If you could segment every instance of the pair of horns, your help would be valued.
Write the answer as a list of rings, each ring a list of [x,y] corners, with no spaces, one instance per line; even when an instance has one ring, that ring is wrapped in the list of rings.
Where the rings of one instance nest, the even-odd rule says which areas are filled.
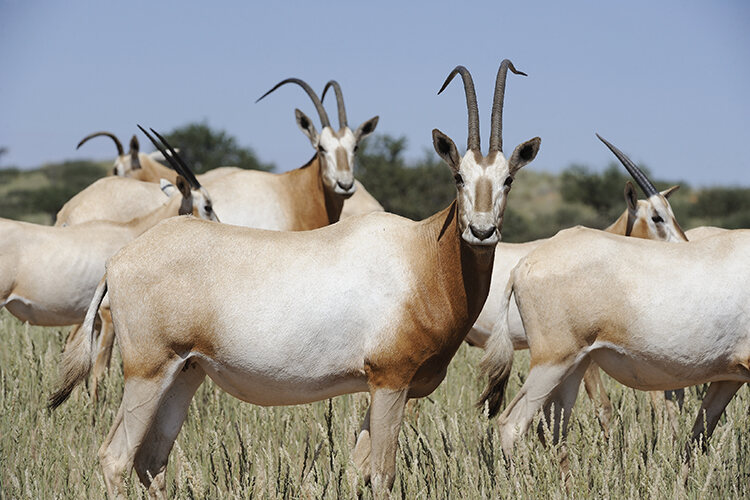
[[[490,142],[490,152],[502,152],[503,148],[502,139],[502,118],[506,78],[508,70],[518,75],[527,76],[526,73],[517,70],[509,59],[505,59],[501,63],[497,74],[492,108]],[[457,74],[461,75],[465,90],[468,113],[468,130],[467,149],[481,153],[479,127],[479,115],[475,90],[472,78],[468,70],[463,66],[459,65],[450,73],[438,93],[439,95],[444,90]]]
[[[202,187],[192,171],[185,163],[174,148],[157,132],[152,128],[150,128],[151,132],[158,137],[158,138],[164,146],[160,145],[142,126],[138,125],[138,127],[162,154],[171,166],[176,172],[187,180],[193,189],[198,189]],[[163,149],[165,145],[167,150]]]
[[[642,171],[623,153],[616,147],[603,138],[597,132],[596,136],[607,146],[623,165],[644,192],[647,198],[658,193],[655,187]]]
[[[81,140],[75,149],[78,149],[89,140],[95,137],[104,136],[111,138],[114,142],[119,156],[124,156],[124,149],[117,136],[110,132],[104,131],[100,131],[88,135]],[[131,169],[137,169],[141,167],[138,156],[139,150],[139,143],[136,136],[134,134],[131,140],[129,154],[131,158]]]
[[[337,100],[339,127],[343,128],[348,126],[346,112],[342,92],[339,84],[334,80],[330,80],[325,87],[321,97],[319,98],[312,88],[308,84],[302,80],[297,78],[289,78],[280,82],[267,92],[255,101],[256,103],[280,87],[288,83],[293,83],[302,87],[306,92],[313,102],[317,111],[323,127],[330,127],[330,120],[323,106],[322,102],[329,88],[333,87]]]

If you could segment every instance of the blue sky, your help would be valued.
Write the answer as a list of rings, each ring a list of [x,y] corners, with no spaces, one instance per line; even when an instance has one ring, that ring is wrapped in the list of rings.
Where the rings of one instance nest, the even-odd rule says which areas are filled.
[[[558,171],[574,162],[602,169],[613,157],[593,135],[597,131],[661,178],[686,181],[694,185],[750,185],[750,28],[750,3],[738,1],[518,2],[153,2],[0,0],[0,145],[10,148],[0,165],[30,167],[46,162],[77,158],[111,159],[115,153],[111,142],[101,139],[75,151],[76,142],[93,130],[108,129],[126,141],[136,130],[136,122],[163,131],[201,119],[234,135],[242,145],[251,146],[262,160],[274,162],[281,171],[299,166],[312,155],[311,145],[294,124],[295,106],[315,117],[314,107],[301,89],[289,85],[254,105],[254,100],[284,77],[304,78],[319,92],[328,79],[338,79],[344,92],[351,126],[379,114],[378,132],[408,137],[407,158],[419,158],[431,150],[431,129],[440,128],[463,149],[466,143],[466,108],[459,79],[438,97],[436,92],[453,67],[462,63],[472,72],[478,93],[483,144],[486,151],[494,77],[501,59],[508,57],[529,77],[508,76],[504,121],[504,143],[508,154],[515,145],[537,135],[543,138],[541,152],[529,169]],[[335,120],[335,101],[326,99],[330,117]]]

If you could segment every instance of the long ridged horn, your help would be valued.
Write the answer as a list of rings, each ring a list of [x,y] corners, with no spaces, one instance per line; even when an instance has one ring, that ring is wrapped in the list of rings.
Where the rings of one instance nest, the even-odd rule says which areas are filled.
[[[517,70],[509,59],[504,59],[501,63],[497,74],[491,119],[490,144],[489,151],[498,151],[502,152],[503,148],[502,129],[502,120],[504,101],[505,86],[508,68],[515,74],[527,76],[527,74]]]
[[[642,171],[623,153],[616,147],[603,138],[597,132],[596,136],[607,146],[623,165],[644,192],[647,198],[658,193],[655,187]]]
[[[289,78],[280,82],[267,92],[255,101],[256,103],[283,85],[289,83],[294,83],[302,87],[307,93],[313,102],[318,113],[323,127],[330,127],[330,121],[321,101],[310,86],[302,80],[297,78]]]
[[[162,154],[174,170],[188,181],[194,189],[199,189],[201,186],[191,169],[189,168],[178,154],[176,150],[157,132],[152,128],[150,128],[151,132],[158,137],[158,138],[163,144],[167,148],[168,152],[141,126],[137,125],[138,127]]]
[[[463,66],[459,65],[451,72],[438,92],[438,96],[443,91],[456,75],[460,73],[464,84],[468,114],[468,130],[467,149],[481,153],[480,143],[479,126],[479,118],[477,102],[475,90],[472,78],[468,70]]]
[[[338,112],[339,127],[342,128],[348,127],[347,118],[344,102],[343,95],[340,86],[336,80],[330,80],[326,85],[322,94],[320,98],[322,103],[329,88],[333,86],[335,93],[337,102]]]
[[[115,143],[119,157],[120,156],[124,155],[124,150],[122,145],[118,138],[113,134],[109,132],[104,131],[100,131],[91,134],[83,138],[77,145],[76,149],[78,149],[86,142],[90,139],[100,136],[106,136],[111,138]]]

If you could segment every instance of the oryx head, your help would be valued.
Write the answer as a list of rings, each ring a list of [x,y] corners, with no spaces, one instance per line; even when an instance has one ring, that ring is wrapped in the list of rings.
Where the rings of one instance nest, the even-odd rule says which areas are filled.
[[[461,75],[464,85],[468,111],[468,137],[466,154],[461,158],[453,141],[438,129],[433,129],[433,143],[436,151],[452,170],[457,188],[458,223],[463,240],[471,245],[491,246],[500,241],[504,210],[515,173],[535,158],[539,150],[541,139],[536,137],[525,142],[516,147],[509,159],[504,156],[502,141],[502,114],[505,83],[508,69],[517,74],[526,75],[516,70],[511,62],[506,59],[501,64],[497,74],[491,122],[490,146],[487,157],[482,155],[480,147],[479,120],[475,90],[471,76],[466,67],[458,66],[449,74],[438,94],[442,92],[457,74]]]
[[[623,153],[616,147],[597,134],[595,135],[611,150],[641,188],[646,196],[646,200],[639,200],[634,186],[628,181],[625,187],[625,197],[628,213],[626,235],[648,239],[672,242],[685,242],[687,238],[676,219],[668,200],[669,196],[680,188],[677,185],[659,193],[643,172]]]
[[[138,125],[139,129],[144,133],[178,174],[175,182],[177,190],[182,194],[182,200],[179,211],[179,215],[193,215],[202,219],[220,222],[218,217],[213,209],[211,198],[205,188],[201,185],[192,171],[185,163],[174,148],[158,133],[154,129],[150,129],[153,134],[157,136],[164,146],[160,144],[142,127]],[[162,190],[168,195],[171,191],[167,185],[161,183]]]
[[[134,134],[131,139],[129,151],[126,155],[122,145],[119,140],[113,133],[105,131],[99,131],[91,134],[83,138],[78,144],[76,149],[80,148],[83,144],[94,137],[103,136],[109,137],[114,141],[118,155],[114,162],[113,166],[112,175],[127,177],[131,177],[133,172],[142,168],[139,147],[139,141]],[[161,152],[149,153],[147,160],[160,161],[166,161]]]
[[[136,135],[133,136],[130,143],[130,149],[127,155],[124,152],[123,146],[117,137],[113,133],[105,131],[100,131],[88,135],[79,142],[76,149],[78,149],[90,139],[100,136],[105,136],[111,138],[114,142],[117,149],[118,156],[115,160],[113,167],[113,175],[126,176],[131,171],[141,168],[139,157],[139,145]]]
[[[320,164],[323,184],[328,191],[344,198],[350,197],[354,192],[356,188],[354,181],[354,155],[358,147],[359,142],[374,131],[379,118],[376,116],[364,122],[354,132],[349,128],[341,90],[339,84],[332,80],[327,83],[323,92],[323,98],[329,87],[333,87],[336,95],[338,107],[339,131],[333,130],[321,100],[307,83],[297,78],[290,78],[280,82],[256,101],[257,102],[284,84],[293,83],[301,86],[312,100],[321,121],[322,130],[318,133],[311,119],[300,110],[295,108],[295,115],[298,126],[311,142],[312,147],[316,150]]]

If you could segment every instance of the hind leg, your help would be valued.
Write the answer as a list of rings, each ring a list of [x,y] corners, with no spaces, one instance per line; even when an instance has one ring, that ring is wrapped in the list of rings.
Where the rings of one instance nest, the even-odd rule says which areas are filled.
[[[163,396],[153,423],[144,440],[144,444],[136,453],[134,466],[140,480],[148,489],[150,498],[166,498],[166,467],[171,449],[187,415],[190,403],[194,394],[205,378],[205,372],[197,363],[188,361],[175,380]]]
[[[370,417],[371,407],[368,407],[365,417],[352,454],[352,459],[357,469],[364,477],[365,483],[369,482],[371,473],[370,464],[371,447],[370,428]]]
[[[117,416],[108,436],[98,452],[109,497],[114,498],[125,497],[125,491],[122,476],[132,468],[135,457],[141,447],[158,412],[162,398],[169,388],[182,363],[147,379],[134,377],[126,378],[122,401]]]
[[[697,441],[703,437],[703,446],[705,449],[707,439],[711,436],[717,424],[727,405],[744,382],[728,381],[718,381],[710,384],[703,400],[697,417],[692,430],[692,441]]]
[[[583,376],[584,386],[589,397],[594,403],[597,408],[597,415],[604,434],[607,440],[609,437],[609,431],[612,412],[612,404],[605,390],[598,365],[591,363]]]
[[[557,444],[567,433],[567,428],[572,410],[576,400],[578,391],[584,374],[590,366],[596,368],[598,373],[598,365],[590,365],[590,358],[585,357],[572,372],[563,379],[557,387],[550,395],[545,403],[543,412],[544,418],[539,423],[538,431],[540,439],[544,440],[544,427],[547,426],[551,427],[553,444]]]
[[[557,389],[577,366],[574,360],[553,363],[537,364],[533,365],[525,382],[515,397],[508,405],[498,419],[499,423],[499,430],[503,451],[507,457],[511,455],[513,446],[516,440],[527,432],[536,412],[544,406],[550,398],[554,396]]]
[[[96,358],[92,372],[92,388],[91,390],[94,401],[98,401],[98,384],[106,371],[109,367],[115,338],[114,329],[109,309],[100,308],[101,326]]]

